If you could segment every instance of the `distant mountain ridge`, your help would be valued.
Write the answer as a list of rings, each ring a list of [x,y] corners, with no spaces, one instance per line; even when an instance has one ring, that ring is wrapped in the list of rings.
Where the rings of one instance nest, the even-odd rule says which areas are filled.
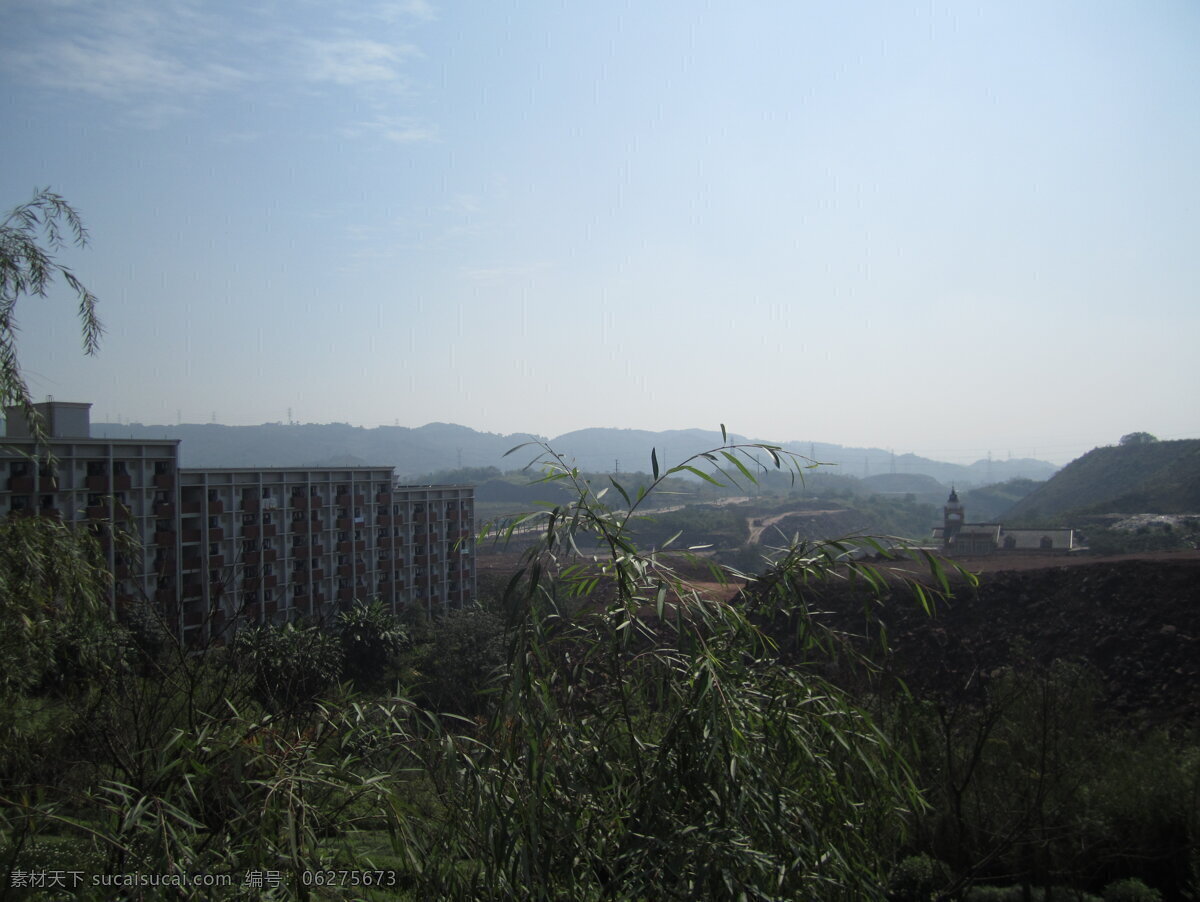
[[[93,437],[180,439],[182,465],[192,467],[347,466],[351,461],[395,467],[399,476],[413,478],[440,470],[494,466],[504,470],[521,469],[537,454],[535,447],[504,457],[509,450],[536,437],[528,434],[485,433],[455,424],[431,423],[421,427],[357,427],[346,424],[266,424],[255,426],[228,426],[216,424],[159,425],[92,423]],[[776,442],[758,439],[831,465],[831,471],[858,477],[891,473],[922,474],[946,485],[970,486],[1016,478],[1046,479],[1058,469],[1052,464],[1032,459],[980,461],[968,466],[931,460],[911,454],[897,455],[882,449],[853,448],[818,442]],[[654,431],[608,428],[593,428],[570,432],[549,440],[551,446],[584,469],[596,471],[649,471],[651,448],[665,468],[684,457],[723,444],[720,431],[696,429]],[[752,441],[730,433],[730,442]]]
[[[1067,465],[1048,481],[1017,503],[1007,514],[1008,519],[1026,518],[1031,519],[1060,517],[1065,514],[1142,513],[1178,514],[1200,512],[1200,438],[1096,448]]]

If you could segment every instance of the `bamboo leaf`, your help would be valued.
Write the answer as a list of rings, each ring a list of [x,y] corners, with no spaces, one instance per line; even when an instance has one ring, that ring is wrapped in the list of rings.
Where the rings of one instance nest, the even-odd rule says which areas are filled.
[[[690,472],[713,485],[721,487],[725,484],[717,480],[710,475],[691,465],[684,465],[674,469],[679,470],[684,470]]]

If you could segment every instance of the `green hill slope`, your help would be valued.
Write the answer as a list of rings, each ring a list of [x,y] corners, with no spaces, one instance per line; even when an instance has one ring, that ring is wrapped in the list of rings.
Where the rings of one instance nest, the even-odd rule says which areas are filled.
[[[1040,487],[1015,505],[1005,517],[1009,521],[1059,518],[1067,514],[1078,515],[1106,513],[1186,513],[1200,511],[1200,438],[1144,444],[1098,448],[1070,463]]]

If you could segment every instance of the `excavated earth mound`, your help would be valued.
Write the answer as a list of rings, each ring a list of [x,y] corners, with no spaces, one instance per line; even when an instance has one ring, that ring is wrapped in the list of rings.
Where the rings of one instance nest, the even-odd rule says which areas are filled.
[[[1047,560],[1009,562],[1024,569],[1006,569],[1002,559],[989,559],[975,589],[958,580],[954,599],[939,602],[932,617],[924,612],[908,590],[898,587],[878,612],[887,627],[890,653],[878,658],[887,671],[904,680],[916,694],[963,695],[1003,667],[1048,664],[1058,658],[1090,664],[1100,676],[1106,701],[1113,713],[1147,722],[1200,722],[1200,555],[1194,552],[1055,564]],[[847,589],[825,589],[810,602],[826,611],[821,619],[850,632],[864,634],[863,597]]]

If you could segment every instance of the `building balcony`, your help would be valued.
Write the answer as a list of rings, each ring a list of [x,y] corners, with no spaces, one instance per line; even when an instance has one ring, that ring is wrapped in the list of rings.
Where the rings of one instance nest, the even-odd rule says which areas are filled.
[[[32,476],[13,476],[8,479],[8,490],[13,492],[26,493],[34,493],[34,480]]]
[[[165,518],[170,518],[175,516],[175,505],[171,502],[163,502],[159,501],[154,503],[152,510],[155,516]]]
[[[153,477],[153,484],[155,488],[162,489],[173,489],[175,484],[175,478],[173,473],[157,474]]]
[[[211,528],[207,530],[207,540],[211,542],[223,541],[225,537],[224,529],[219,527],[217,528]]]
[[[202,538],[201,530],[194,528],[190,529],[183,529],[181,532],[181,541],[186,544],[200,542]]]
[[[336,542],[335,550],[340,553],[350,553],[352,550],[352,543],[347,541]]]
[[[261,509],[261,499],[252,496],[242,498],[240,507],[241,511],[248,513],[258,513]]]
[[[208,514],[213,515],[224,513],[224,501],[217,499],[219,500],[210,500],[208,503]]]
[[[104,474],[99,474],[95,475],[87,475],[84,480],[84,485],[87,490],[93,492],[109,492],[110,488],[109,477]]]
[[[352,602],[355,598],[355,590],[352,588],[339,588],[336,595],[338,601],[343,602]]]
[[[85,514],[88,519],[99,520],[107,520],[109,517],[109,508],[105,505],[94,505],[85,507]]]
[[[184,500],[181,505],[181,511],[183,515],[194,514],[200,514],[202,511],[202,502],[195,500]]]
[[[342,530],[349,530],[353,528],[353,522],[351,518],[338,518],[335,522],[335,528]]]
[[[353,568],[349,564],[345,565],[339,565],[336,569],[336,575],[340,577],[348,578],[353,575]]]
[[[113,476],[112,485],[114,491],[129,491],[132,487],[132,478],[127,474],[117,474]]]

